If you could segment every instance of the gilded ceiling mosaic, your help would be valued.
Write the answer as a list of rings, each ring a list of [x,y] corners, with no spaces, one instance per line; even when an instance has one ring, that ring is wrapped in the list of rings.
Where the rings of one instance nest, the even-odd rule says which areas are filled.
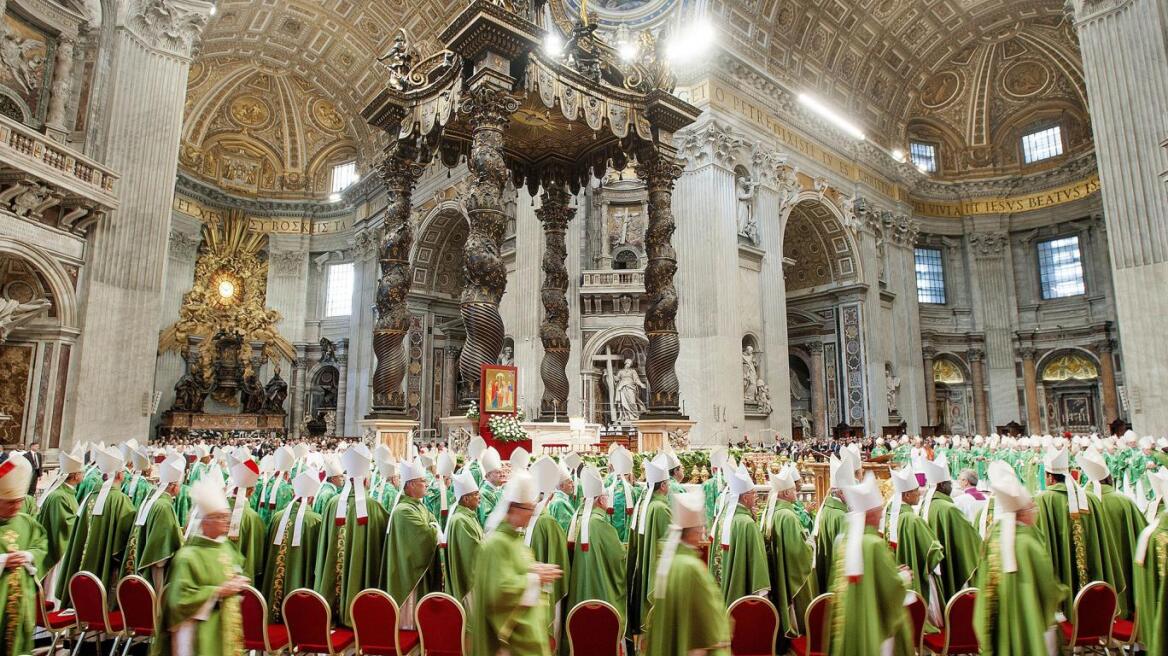
[[[842,225],[823,203],[812,201],[803,201],[792,208],[785,230],[783,247],[784,259],[794,261],[783,268],[788,292],[817,287],[837,281],[857,279],[856,258],[852,243]]]

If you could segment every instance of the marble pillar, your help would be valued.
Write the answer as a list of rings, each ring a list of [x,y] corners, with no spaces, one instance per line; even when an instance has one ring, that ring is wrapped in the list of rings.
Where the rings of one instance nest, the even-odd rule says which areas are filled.
[[[347,426],[348,390],[349,386],[348,373],[348,365],[349,355],[347,351],[348,340],[344,340],[337,344],[337,357],[336,362],[338,373],[337,406],[336,415],[336,435],[341,436],[351,435],[346,431]]]
[[[1027,417],[1027,430],[1031,435],[1041,431],[1041,416],[1038,398],[1037,383],[1036,360],[1037,354],[1034,348],[1023,348],[1021,352],[1024,389]]]
[[[1163,317],[1168,314],[1168,295],[1148,291],[1161,289],[1168,278],[1168,187],[1163,173],[1168,170],[1168,150],[1163,146],[1168,135],[1168,47],[1168,19],[1163,0],[1069,0],[1082,56],[1084,77],[1091,102],[1092,125],[1110,249],[1120,342],[1126,355],[1124,377],[1127,392],[1129,420],[1139,434],[1168,434],[1168,371],[1162,358],[1149,356],[1163,351]]]
[[[929,426],[936,426],[938,418],[936,408],[937,403],[936,392],[936,385],[934,367],[936,352],[934,348],[926,348],[922,350],[922,356],[926,405],[926,419]]]
[[[1101,432],[1105,431],[1111,422],[1118,418],[1118,404],[1113,357],[1113,346],[1111,340],[1105,340],[1093,345],[1100,362],[1100,377],[1099,381],[1101,389],[1103,410],[1103,416],[1101,424]]]
[[[762,247],[766,253],[763,258],[760,279],[762,313],[764,374],[770,391],[772,410],[767,420],[767,426],[783,437],[789,437],[792,426],[792,412],[791,407],[785,279],[783,273],[783,221],[769,219],[759,222],[759,234]],[[781,218],[781,192],[773,187],[771,179],[763,178],[764,184],[756,190],[755,216]]]
[[[989,427],[986,389],[985,380],[985,351],[978,349],[970,349],[967,354],[971,369],[975,422],[976,433],[983,435],[988,435],[990,431]]]
[[[829,429],[826,410],[827,406],[826,400],[827,392],[825,384],[825,368],[823,343],[816,341],[807,345],[811,355],[810,381],[812,396],[812,408],[813,420],[812,430],[814,437],[819,438],[826,437],[829,433]]]
[[[443,376],[441,395],[441,409],[435,412],[437,417],[446,417],[452,414],[457,404],[457,397],[458,355],[461,350],[448,341],[444,349]]]
[[[105,164],[121,175],[121,207],[93,227],[89,234],[82,338],[75,371],[85,373],[85,394],[78,394],[70,424],[74,432],[87,439],[146,439],[148,431],[161,312],[163,286],[187,80],[192,48],[210,14],[211,4],[200,0],[135,0],[120,14],[121,22],[113,31],[113,73],[108,88],[109,107],[100,115],[106,122]]]
[[[542,192],[540,208],[536,212],[544,230],[544,245],[542,263],[543,278],[541,298],[544,309],[544,317],[539,329],[540,340],[544,351],[540,369],[543,391],[540,406],[540,419],[563,417],[568,412],[569,386],[566,370],[571,349],[568,333],[569,308],[566,292],[568,287],[567,256],[565,235],[569,222],[575,214],[575,209],[569,206],[570,195],[562,183],[554,183]]]
[[[1004,423],[1020,418],[1018,405],[1013,338],[1014,329],[1013,322],[1017,314],[1013,291],[1013,270],[1008,258],[1010,241],[1005,232],[970,233],[968,237],[973,264],[975,297],[981,308],[979,327],[985,336],[984,363],[988,379],[989,393],[985,410],[990,423]]]
[[[288,423],[290,439],[296,439],[300,437],[305,409],[304,405],[306,398],[307,390],[306,377],[308,362],[307,358],[298,354],[294,360],[290,386],[291,406]]]

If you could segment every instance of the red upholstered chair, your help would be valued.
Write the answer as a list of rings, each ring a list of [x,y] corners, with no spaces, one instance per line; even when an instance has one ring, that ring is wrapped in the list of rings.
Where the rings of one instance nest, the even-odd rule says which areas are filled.
[[[1139,618],[1137,614],[1133,613],[1131,620],[1119,619],[1118,618],[1114,621],[1112,629],[1112,639],[1114,644],[1118,646],[1121,654],[1132,651],[1135,645],[1138,641],[1138,625]]]
[[[775,645],[779,627],[779,618],[777,610],[766,597],[750,595],[735,600],[728,609],[732,630],[730,649],[732,656],[775,656]]]
[[[467,621],[465,611],[459,602],[451,596],[443,593],[436,592],[425,595],[417,604],[415,610],[415,620],[422,656],[462,656],[465,652],[465,633]]]
[[[353,631],[343,628],[333,628],[331,610],[323,596],[310,589],[300,588],[287,594],[282,604],[282,615],[286,623],[288,638],[294,653],[326,654],[330,656],[340,655],[353,645],[354,637]]]
[[[806,633],[793,639],[791,647],[797,656],[826,656],[827,623],[833,597],[832,593],[824,593],[815,598],[808,607],[805,614],[805,621]]]
[[[269,612],[266,601],[261,592],[251,586],[246,586],[240,591],[244,647],[247,651],[256,651],[266,654],[279,655],[289,647],[288,631],[285,625],[268,623]]]
[[[399,609],[397,604],[386,592],[375,589],[366,589],[357,594],[351,602],[350,610],[356,642],[356,654],[374,656],[406,656],[418,645],[418,632],[399,630]]]
[[[571,656],[621,656],[622,652],[621,646],[623,635],[619,613],[611,604],[600,600],[587,600],[579,603],[571,609],[567,616],[565,632],[569,643],[569,652]]]
[[[36,626],[49,634],[51,638],[50,648],[47,654],[55,654],[57,643],[64,637],[68,637],[76,627],[77,623],[76,613],[71,609],[63,611],[52,610],[50,603],[46,601],[41,581],[36,581],[37,591],[37,607]]]
[[[942,631],[925,635],[924,642],[929,651],[944,656],[955,654],[979,654],[978,640],[974,627],[973,618],[977,592],[976,588],[965,588],[954,595],[946,605],[944,618],[945,626]]]
[[[1089,648],[1102,649],[1110,645],[1113,625],[1118,603],[1115,591],[1108,583],[1101,581],[1094,581],[1083,587],[1075,597],[1071,620],[1059,623],[1065,646],[1072,651],[1076,648]]]
[[[112,636],[114,640],[111,653],[116,653],[124,627],[121,611],[110,611],[106,590],[100,579],[89,572],[82,571],[73,575],[69,582],[70,598],[76,614],[76,621],[79,632],[73,656],[78,654],[87,637],[95,642],[100,653],[100,644],[103,639]]]
[[[119,607],[123,616],[125,647],[122,654],[127,654],[131,645],[135,642],[148,642],[156,635],[156,621],[157,599],[152,586],[142,577],[130,574],[119,581],[116,592]]]
[[[906,611],[908,612],[911,622],[913,649],[914,653],[919,653],[921,649],[926,622],[927,612],[927,606],[922,596],[914,591],[909,591],[908,594],[912,598],[911,602],[906,604]]]

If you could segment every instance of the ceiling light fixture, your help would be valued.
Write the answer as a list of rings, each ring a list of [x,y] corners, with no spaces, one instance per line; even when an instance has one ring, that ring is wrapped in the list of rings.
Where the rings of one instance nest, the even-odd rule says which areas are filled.
[[[854,138],[862,141],[866,138],[862,130],[852,123],[810,95],[804,93],[797,96],[800,102]]]

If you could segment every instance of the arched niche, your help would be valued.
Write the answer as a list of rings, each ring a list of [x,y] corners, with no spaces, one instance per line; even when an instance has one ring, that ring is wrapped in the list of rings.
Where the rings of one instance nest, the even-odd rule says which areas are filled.
[[[786,222],[783,241],[784,273],[788,293],[829,287],[833,285],[853,282],[860,278],[860,270],[858,252],[852,239],[843,225],[837,210],[831,204],[812,195],[797,202],[791,210]]]
[[[411,292],[439,298],[457,299],[463,287],[463,248],[469,232],[469,224],[460,204],[450,201],[446,201],[437,206],[420,222],[410,259],[413,265],[414,275]]]
[[[1102,418],[1099,361],[1093,353],[1079,348],[1065,348],[1051,351],[1039,359],[1036,366],[1038,372],[1040,405],[1048,432],[1071,431],[1077,433],[1098,432],[1102,426]]]
[[[581,350],[581,371],[585,413],[589,422],[610,425],[616,423],[613,402],[613,377],[626,361],[630,359],[642,382],[647,385],[646,364],[648,341],[640,327],[615,327],[600,331],[589,338]],[[647,403],[649,391],[645,388],[642,392],[642,402]]]
[[[934,360],[932,374],[936,391],[936,418],[945,433],[972,434],[975,430],[975,420],[973,410],[972,385],[972,376],[968,364],[958,355],[950,353],[937,354]]]

